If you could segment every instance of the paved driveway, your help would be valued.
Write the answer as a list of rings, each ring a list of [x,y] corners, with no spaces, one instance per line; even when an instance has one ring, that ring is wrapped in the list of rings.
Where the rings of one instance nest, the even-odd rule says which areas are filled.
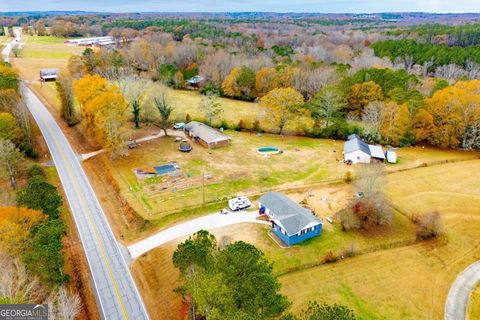
[[[470,295],[472,291],[480,281],[480,260],[467,267],[460,275],[459,274],[450,289],[446,300],[445,309],[445,313],[444,320],[462,320],[466,319],[466,311]]]
[[[57,170],[79,233],[89,266],[102,319],[131,319],[140,320],[149,318],[141,297],[103,211],[83,169],[69,143],[60,128],[46,108],[30,89],[24,88],[23,93],[26,103],[41,131],[48,146]]]
[[[255,219],[259,216],[257,211],[253,212],[241,211],[236,212],[230,212],[226,214],[215,213],[188,221],[174,226],[170,228],[163,230],[151,236],[132,245],[128,246],[128,250],[132,258],[134,259],[149,251],[166,243],[172,240],[192,234],[201,230],[206,230],[242,223],[256,223],[269,224],[268,222]]]

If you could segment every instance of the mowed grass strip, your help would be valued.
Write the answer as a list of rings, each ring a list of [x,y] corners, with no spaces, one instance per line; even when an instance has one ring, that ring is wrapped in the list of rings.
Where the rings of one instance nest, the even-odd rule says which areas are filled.
[[[84,48],[76,46],[68,46],[63,42],[67,39],[47,36],[43,37],[39,36],[26,36],[25,38],[26,42],[23,47],[22,54],[22,58],[31,58],[54,59],[61,59],[68,60],[72,55],[76,54],[80,54],[83,52]]]

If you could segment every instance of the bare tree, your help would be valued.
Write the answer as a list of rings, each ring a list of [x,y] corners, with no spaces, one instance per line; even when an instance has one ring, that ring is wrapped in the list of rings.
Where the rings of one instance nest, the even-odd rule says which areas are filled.
[[[13,143],[7,140],[0,139],[0,168],[3,168],[2,172],[5,172],[10,180],[11,186],[16,190],[17,184],[16,180],[18,173],[18,167],[21,162],[23,158],[23,154],[19,151]]]
[[[205,116],[206,120],[210,125],[213,121],[216,120],[223,111],[221,104],[218,100],[218,96],[212,93],[208,93],[206,96],[202,97],[202,99],[199,105],[199,109],[201,113]]]
[[[22,263],[18,260],[9,256],[4,253],[0,252],[0,270],[2,271],[0,274],[0,299],[4,303],[23,303],[36,300],[41,296],[41,292],[37,278],[29,278],[27,271]]]
[[[78,315],[80,311],[81,301],[77,294],[69,294],[66,288],[63,285],[59,290],[51,294],[48,300],[49,307],[49,318],[53,320],[74,320]]]

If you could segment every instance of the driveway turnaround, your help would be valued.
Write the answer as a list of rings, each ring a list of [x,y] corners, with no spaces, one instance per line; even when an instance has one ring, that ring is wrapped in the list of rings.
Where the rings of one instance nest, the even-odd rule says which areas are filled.
[[[450,289],[446,300],[445,309],[445,313],[444,320],[462,320],[466,319],[466,311],[470,295],[472,291],[480,281],[480,260],[467,267],[460,275],[459,274]]]
[[[128,250],[132,258],[134,259],[151,250],[172,240],[192,234],[201,230],[206,230],[241,223],[256,223],[269,224],[268,222],[261,220],[256,220],[259,216],[258,212],[237,211],[239,212],[230,212],[227,214],[214,213],[203,217],[197,218],[161,231],[151,236],[132,245],[128,246]]]
[[[89,265],[93,280],[95,292],[100,311],[103,319],[126,319],[137,320],[148,319],[148,314],[126,263],[102,209],[78,159],[60,128],[46,108],[30,89],[23,87],[23,93],[27,105],[38,125],[44,137],[52,156],[71,209]]]

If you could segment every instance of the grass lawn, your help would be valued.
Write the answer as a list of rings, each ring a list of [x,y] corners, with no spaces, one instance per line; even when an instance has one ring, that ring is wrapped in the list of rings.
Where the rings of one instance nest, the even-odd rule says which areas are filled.
[[[225,132],[233,138],[229,147],[208,150],[193,142],[193,151],[186,154],[177,151],[178,146],[173,137],[157,139],[142,143],[141,147],[131,151],[129,156],[110,163],[112,172],[120,187],[122,194],[134,209],[146,219],[155,220],[185,209],[202,205],[204,192],[207,203],[217,202],[240,194],[253,196],[275,188],[285,189],[342,179],[347,171],[355,170],[355,166],[348,166],[335,160],[342,158],[343,142],[324,139],[316,139],[301,137],[264,134],[260,136],[255,134],[232,131]],[[405,169],[443,160],[461,160],[478,158],[479,153],[449,151],[439,149],[415,147],[397,150],[400,161],[397,165],[388,165],[387,170],[392,171]],[[135,169],[165,164],[175,161],[182,169],[183,178],[175,180],[161,177],[139,180],[134,173]],[[257,153],[256,149],[263,146],[277,146],[285,153],[265,158]],[[212,177],[207,180],[203,190],[202,173]]]
[[[192,206],[201,205],[203,201],[202,174],[211,175],[211,180],[206,179],[205,195],[206,201],[210,202],[240,194],[257,194],[270,189],[275,186],[311,183],[340,178],[349,168],[334,161],[341,153],[341,144],[332,141],[297,137],[282,137],[275,135],[266,135],[258,136],[254,134],[226,131],[233,139],[229,147],[209,150],[197,144],[193,144],[193,151],[187,154],[177,151],[178,146],[173,137],[156,139],[145,143],[139,148],[131,152],[130,156],[113,162],[112,171],[120,185],[122,192],[134,209],[148,219],[157,219],[167,214]],[[165,185],[166,179],[157,178],[138,180],[134,173],[134,169],[169,163],[176,161],[181,168],[183,174],[190,177],[185,179],[187,184],[173,184],[166,190],[159,190],[160,186]],[[256,149],[263,146],[276,146],[282,149],[285,153],[265,158],[257,153]]]
[[[480,211],[477,206],[480,199],[480,183],[474,173],[480,169],[480,160],[468,162],[449,164],[388,175],[387,190],[392,201],[410,212],[423,212],[438,209],[443,215],[446,233],[444,238],[436,241],[369,253],[330,265],[326,265],[282,276],[283,290],[294,303],[293,309],[297,310],[304,306],[308,300],[321,298],[326,301],[349,304],[364,319],[442,319],[445,299],[451,284],[457,275],[467,266],[480,258],[480,240],[478,236],[480,229]]]
[[[25,42],[23,46],[22,54],[20,58],[12,58],[11,61],[14,66],[20,71],[22,78],[29,80],[39,80],[39,70],[42,68],[57,68],[61,70],[66,70],[67,68],[68,59],[75,54],[80,54],[83,52],[83,48],[74,46],[68,46],[63,43],[66,39],[47,36],[46,37],[32,36],[24,36]]]
[[[479,319],[480,317],[480,286],[477,286],[477,287],[473,292],[470,298],[468,309],[468,318],[466,319],[472,320]]]
[[[26,42],[23,47],[22,56],[24,58],[31,58],[54,59],[64,59],[68,60],[69,56],[76,54],[80,54],[85,49],[77,46],[68,46],[64,44],[65,38],[60,38],[48,36],[43,37],[37,36],[26,36]]]
[[[227,98],[218,98],[224,112],[219,116],[218,123],[222,120],[226,120],[230,127],[238,125],[239,121],[243,120],[248,127],[252,127],[252,122],[259,119],[262,129],[275,133],[279,130],[269,123],[258,103],[241,101]],[[185,121],[186,114],[189,114],[192,119],[198,119],[203,120],[204,118],[198,107],[203,97],[198,91],[180,90],[176,90],[163,86],[159,84],[155,84],[150,90],[154,92],[162,91],[166,94],[168,100],[174,108],[174,117],[179,121]],[[287,124],[285,128],[285,132],[293,132],[302,131],[294,124]],[[305,124],[312,120],[304,119]],[[298,118],[296,122],[300,122]]]
[[[220,243],[242,240],[255,244],[274,264],[274,269],[282,284],[282,291],[293,302],[292,311],[296,312],[303,308],[309,300],[319,300],[346,304],[353,308],[360,319],[439,319],[443,317],[444,302],[449,289],[457,274],[474,261],[480,259],[480,211],[477,206],[480,199],[480,183],[473,173],[480,171],[480,160],[458,163],[453,163],[395,173],[387,176],[386,189],[391,200],[407,212],[424,212],[438,208],[444,219],[446,235],[438,240],[413,244],[414,226],[403,216],[397,213],[392,227],[381,232],[366,234],[362,232],[341,232],[337,226],[326,223],[323,234],[319,237],[288,249],[280,249],[267,234],[268,227],[257,225],[239,225],[212,231]],[[133,265],[134,273],[146,298],[148,307],[152,314],[177,319],[181,318],[181,304],[178,297],[167,295],[170,305],[164,306],[154,298],[169,293],[178,284],[172,275],[178,275],[171,262],[171,255],[182,238],[164,247],[156,249],[137,259]],[[361,254],[335,263],[313,266],[329,251],[339,252],[353,244]],[[339,186],[336,192],[334,187],[309,191],[316,198],[326,195],[332,200],[332,212],[338,210],[335,203],[349,193],[348,186]],[[478,288],[470,308],[471,319],[478,318]],[[295,200],[302,198],[298,192],[291,195]],[[317,202],[312,201],[314,208]]]

